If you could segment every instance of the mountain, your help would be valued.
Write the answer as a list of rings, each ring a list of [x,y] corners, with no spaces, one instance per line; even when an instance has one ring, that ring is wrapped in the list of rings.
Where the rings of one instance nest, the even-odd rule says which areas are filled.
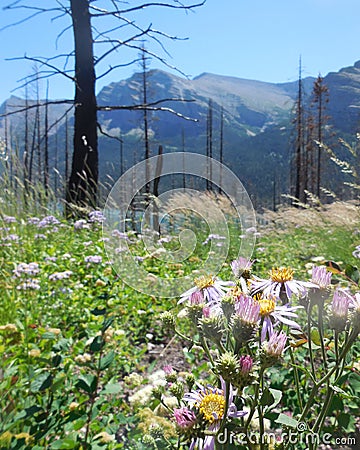
[[[154,110],[148,112],[148,119],[151,155],[156,155],[160,144],[166,152],[187,150],[205,154],[209,124],[209,103],[211,99],[212,121],[212,152],[214,158],[219,158],[221,121],[223,126],[224,163],[230,167],[241,180],[256,205],[267,206],[273,201],[274,193],[287,191],[289,175],[289,156],[294,135],[293,112],[298,93],[298,82],[280,83],[270,83],[208,73],[204,73],[192,79],[188,79],[159,70],[150,70],[146,75],[147,101],[154,105]],[[120,109],[99,112],[99,122],[105,135],[99,134],[100,175],[103,183],[121,176],[120,161],[122,152],[124,170],[144,158],[143,129],[143,111]],[[358,129],[360,101],[360,61],[351,66],[325,76],[324,82],[329,92],[329,100],[325,107],[329,125],[336,136],[353,137]],[[143,74],[136,73],[130,78],[109,84],[98,93],[98,106],[131,106],[143,102]],[[66,132],[63,118],[51,131],[50,142],[50,165],[54,163],[55,141],[58,148],[60,172],[64,170],[63,143]],[[24,113],[8,116],[8,129],[20,146],[24,135]],[[64,116],[69,105],[54,104],[49,109],[50,123]],[[310,77],[302,79],[305,103],[309,105],[314,78]],[[9,104],[14,108],[24,104],[24,100],[12,96],[0,109],[0,114],[9,111]],[[4,136],[5,118],[0,119],[0,136]],[[159,106],[165,107],[166,111],[159,111]],[[119,139],[110,139],[109,135]]]

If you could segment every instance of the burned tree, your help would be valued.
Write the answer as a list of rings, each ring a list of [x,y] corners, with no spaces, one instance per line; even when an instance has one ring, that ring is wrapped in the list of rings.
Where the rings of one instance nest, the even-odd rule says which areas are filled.
[[[73,155],[71,171],[67,186],[66,203],[81,206],[95,206],[97,197],[98,173],[97,112],[101,110],[113,110],[115,106],[98,106],[96,102],[96,81],[116,69],[134,64],[138,58],[108,67],[100,74],[98,69],[106,58],[123,48],[138,52],[142,50],[145,39],[164,51],[162,40],[167,39],[177,40],[177,36],[172,36],[154,29],[151,24],[147,28],[137,24],[132,17],[133,14],[160,7],[176,10],[191,10],[204,4],[206,0],[193,4],[187,4],[172,0],[146,3],[135,1],[131,6],[119,0],[108,0],[109,9],[101,8],[96,0],[54,0],[45,7],[41,1],[20,0],[7,5],[4,10],[22,10],[29,14],[13,25],[21,25],[24,21],[32,19],[40,14],[51,13],[54,18],[68,17],[70,21],[69,29],[73,30],[74,46],[68,53],[50,57],[21,57],[40,64],[40,77],[45,78],[55,75],[66,76],[75,85],[75,95],[73,101],[75,108]],[[161,102],[151,105],[119,105],[117,109],[162,109]],[[145,50],[146,54],[151,56],[170,68],[175,69],[167,63],[166,58],[159,55],[157,51]],[[94,21],[102,22],[102,28],[94,26]],[[73,68],[68,70],[69,60],[73,61]],[[170,107],[164,109],[170,112]],[[98,51],[99,46],[102,50]]]

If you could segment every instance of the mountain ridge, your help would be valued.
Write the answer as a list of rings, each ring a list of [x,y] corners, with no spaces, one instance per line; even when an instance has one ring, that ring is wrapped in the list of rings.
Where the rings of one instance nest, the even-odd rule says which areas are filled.
[[[293,129],[293,112],[298,93],[299,82],[272,83],[204,72],[190,79],[158,69],[151,69],[146,73],[148,96],[148,101],[161,104],[194,121],[181,119],[177,115],[162,111],[149,111],[149,131],[151,154],[157,154],[157,148],[161,143],[165,152],[182,150],[205,153],[210,99],[212,103],[212,123],[213,157],[219,158],[221,120],[223,120],[223,135],[224,161],[237,175],[241,174],[243,183],[253,197],[268,202],[272,184],[276,177],[279,191],[284,192],[288,188],[289,158]],[[339,136],[355,135],[359,125],[360,99],[360,60],[353,65],[330,73],[323,77],[324,83],[329,89],[329,101],[326,106],[326,113],[331,117],[329,124]],[[143,111],[116,110],[109,112],[99,111],[99,122],[105,133],[123,140],[123,163],[125,170],[143,158]],[[135,73],[125,80],[113,81],[101,89],[97,96],[99,106],[142,104],[142,73]],[[100,173],[102,180],[108,176],[118,178],[120,169],[119,142],[99,134]],[[8,117],[8,124],[20,144],[24,134],[24,115],[17,114]],[[301,80],[307,105],[311,103],[310,96],[315,78],[307,77]],[[55,139],[62,143],[65,135],[64,124],[60,122],[57,128],[52,130],[52,156]],[[54,120],[64,114],[69,105],[51,105],[48,110]],[[13,103],[20,105],[25,100],[13,96],[0,106],[0,114]],[[5,120],[3,116],[0,120],[0,136],[4,137]],[[193,101],[160,101],[169,98],[180,98]],[[64,169],[64,161],[59,160],[60,171]]]

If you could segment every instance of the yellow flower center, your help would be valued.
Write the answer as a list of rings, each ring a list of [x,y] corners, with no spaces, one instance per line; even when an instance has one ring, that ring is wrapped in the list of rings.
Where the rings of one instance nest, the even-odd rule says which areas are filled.
[[[273,312],[275,309],[276,304],[274,300],[270,298],[261,298],[263,299],[259,299],[258,302],[260,306],[260,315],[262,316],[266,316]]]
[[[220,420],[223,418],[225,409],[225,399],[223,395],[217,394],[207,394],[201,401],[199,406],[199,410],[203,415],[208,422],[212,423],[216,420]]]
[[[273,268],[269,273],[272,281],[277,282],[284,282],[293,280],[293,278],[294,270],[290,268],[286,268],[282,267],[283,268]]]
[[[201,276],[197,278],[194,279],[194,282],[196,286],[200,289],[204,289],[205,288],[213,285],[215,281],[215,279],[213,276],[209,275],[207,276]]]

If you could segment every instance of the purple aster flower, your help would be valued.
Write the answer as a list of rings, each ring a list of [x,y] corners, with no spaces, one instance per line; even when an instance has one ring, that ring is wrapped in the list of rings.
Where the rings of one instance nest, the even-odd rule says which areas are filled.
[[[73,272],[69,270],[65,270],[67,271],[60,272],[56,272],[48,276],[49,281],[57,281],[70,278]]]
[[[349,293],[342,289],[337,289],[334,293],[331,308],[330,326],[334,329],[339,332],[344,330],[347,322],[348,316],[349,307],[353,301],[353,297]]]
[[[15,277],[20,277],[24,275],[27,276],[32,276],[37,275],[40,271],[38,263],[34,262],[30,262],[32,263],[19,263],[13,271]]]
[[[320,289],[325,289],[331,286],[331,282],[332,274],[325,266],[313,266],[312,271],[312,275],[311,282],[317,285]]]
[[[272,357],[278,358],[281,357],[285,347],[287,340],[287,336],[283,331],[277,332],[275,331],[270,337],[268,341],[263,343],[263,348],[267,356]]]
[[[74,222],[74,229],[76,230],[87,229],[90,227],[85,219],[80,219]]]
[[[112,231],[112,237],[114,237],[125,240],[129,240],[129,239],[128,235],[124,232],[120,232],[120,231],[116,229]]]
[[[21,283],[17,286],[17,290],[38,290],[40,289],[40,285],[38,280],[36,279],[29,279]]]
[[[260,306],[260,315],[262,322],[261,338],[261,342],[265,342],[266,336],[270,336],[274,333],[274,328],[277,324],[281,323],[295,329],[300,329],[301,327],[291,318],[296,318],[297,314],[293,311],[303,307],[299,306],[291,307],[289,303],[285,305],[276,305],[276,301],[274,297],[267,297],[261,296],[256,299]]]
[[[236,300],[234,307],[236,316],[237,314],[241,320],[244,324],[255,325],[258,323],[260,311],[260,307],[259,303],[255,301],[252,297],[241,294]]]
[[[254,261],[252,261],[248,259],[243,257],[239,257],[238,259],[232,261],[230,265],[234,275],[236,278],[240,278],[242,276],[246,278],[246,276],[250,273],[252,265],[254,264]]]
[[[37,224],[38,228],[42,228],[47,227],[52,225],[56,225],[60,223],[58,219],[51,215],[49,215],[40,220]]]
[[[354,297],[351,298],[349,305],[349,307],[356,311],[360,313],[360,293],[355,293]]]
[[[17,219],[15,217],[11,216],[4,216],[3,219],[4,222],[7,223],[16,223],[17,221]]]
[[[37,217],[31,217],[27,219],[27,223],[31,225],[37,225],[40,221],[41,220]]]
[[[184,395],[183,400],[188,403],[190,407],[200,413],[205,421],[208,425],[208,430],[216,433],[219,431],[221,423],[224,417],[239,418],[244,416],[247,413],[243,411],[238,411],[234,402],[234,397],[236,393],[231,384],[229,385],[228,400],[228,407],[226,411],[226,384],[222,377],[220,377],[221,385],[221,390],[210,385],[204,386],[198,385],[198,389],[190,392]],[[202,450],[214,450],[216,436],[212,435],[208,435],[202,441]],[[195,448],[195,441],[193,440],[190,448]],[[199,441],[197,442],[201,445]]]
[[[191,295],[196,292],[200,292],[203,297],[205,302],[211,306],[215,304],[219,304],[221,299],[229,287],[234,285],[234,283],[230,281],[223,281],[217,277],[210,275],[205,276],[200,276],[194,280],[196,286],[183,293],[178,303],[182,303],[187,300],[189,300]]]
[[[180,429],[187,430],[191,428],[196,424],[197,420],[195,415],[194,412],[189,409],[185,407],[180,407],[182,408],[175,408],[173,412],[174,417],[177,425]]]
[[[231,317],[230,322],[232,333],[236,341],[236,350],[238,351],[240,347],[247,343],[253,338],[258,327],[260,309],[260,305],[251,297],[241,294],[235,301],[234,308],[235,313]]]
[[[102,212],[98,210],[95,210],[89,213],[89,222],[96,223],[103,223],[106,219],[106,218]]]
[[[38,233],[34,235],[34,238],[37,239],[46,239],[46,235],[41,233]]]
[[[277,298],[281,298],[281,294],[285,294],[288,299],[290,300],[293,294],[299,297],[303,297],[307,294],[307,289],[311,287],[318,287],[315,283],[299,281],[293,279],[294,269],[282,267],[280,268],[274,268],[269,272],[270,278],[268,279],[263,279],[255,277],[251,284],[251,289],[252,295],[263,292],[264,296],[274,296]]]
[[[85,257],[85,262],[95,264],[100,264],[102,261],[102,257],[98,255],[90,255]]]
[[[356,246],[354,252],[353,250],[352,255],[356,258],[360,258],[360,245]]]
[[[5,241],[8,241],[19,242],[20,238],[17,234],[10,234],[6,236],[2,239]]]

